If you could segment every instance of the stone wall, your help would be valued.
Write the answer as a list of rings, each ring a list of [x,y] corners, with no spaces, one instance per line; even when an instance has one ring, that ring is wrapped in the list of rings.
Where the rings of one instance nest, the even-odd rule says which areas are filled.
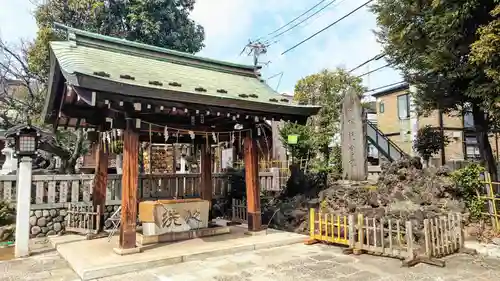
[[[112,229],[113,225],[111,221],[105,221],[112,216],[114,212],[116,212],[120,206],[121,205],[107,205],[105,208],[103,217],[104,217],[105,222],[104,223],[104,229]],[[120,213],[118,213],[118,216],[120,216]]]
[[[46,209],[44,210],[34,210],[30,211],[30,217],[29,221],[30,225],[30,235],[32,238],[37,237],[44,237],[50,235],[54,235],[63,234],[65,226],[65,221],[67,214],[67,209]]]
[[[51,235],[61,235],[65,233],[65,228],[67,216],[67,209],[63,208],[59,208],[55,209],[48,209],[34,210],[30,211],[30,217],[29,221],[30,225],[30,238],[41,237],[45,237]],[[105,221],[105,229],[112,229],[112,223],[106,220],[111,217],[114,212],[118,209],[120,205],[107,205],[104,212],[103,216]]]

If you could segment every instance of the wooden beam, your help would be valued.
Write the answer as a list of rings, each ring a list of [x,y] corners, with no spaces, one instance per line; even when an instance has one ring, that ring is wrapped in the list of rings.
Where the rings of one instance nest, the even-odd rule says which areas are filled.
[[[136,247],[136,231],[137,209],[138,170],[139,142],[139,136],[135,128],[135,119],[127,119],[127,129],[124,130],[123,135],[123,163],[122,184],[121,219],[119,245],[119,249],[130,249]]]
[[[258,175],[258,153],[257,146],[255,141],[249,133],[244,140],[244,151],[245,173],[246,192],[247,200],[248,224],[248,231],[261,231],[261,219],[260,196],[260,191]]]
[[[148,109],[148,112],[163,112],[164,110],[157,111],[157,108],[163,107],[163,109],[168,109],[165,113],[170,114],[174,107],[178,114],[184,114],[195,113],[197,109],[200,114],[205,114],[205,117],[214,115],[215,116],[222,116],[228,120],[232,120],[226,116],[229,113],[231,117],[234,116],[240,121],[251,118],[258,117],[262,120],[266,118],[269,120],[273,119],[277,121],[281,119],[287,121],[303,123],[307,120],[308,117],[294,114],[281,114],[275,111],[269,112],[254,110],[235,108],[233,104],[227,104],[225,100],[221,105],[210,105],[200,102],[193,103],[187,102],[183,102],[179,100],[170,100],[158,99],[141,96],[141,97],[118,94],[106,92],[97,96],[98,101],[100,100],[119,101],[133,103],[140,103],[144,106],[141,111],[144,112],[148,104],[151,105],[151,109]],[[283,105],[277,104],[272,107],[279,107]],[[184,112],[187,108],[188,112]],[[221,114],[217,114],[218,111]]]
[[[225,123],[215,117],[209,119],[205,116],[205,124],[201,124],[197,123],[196,127],[191,126],[190,115],[182,116],[158,114],[132,112],[128,115],[134,118],[138,118],[144,121],[164,126],[186,130],[192,130],[209,132],[216,131],[229,131],[234,130],[234,123]],[[112,118],[114,121],[113,127],[123,129],[125,128],[122,119],[124,119],[125,112],[119,112],[113,108],[109,109],[107,108],[87,107],[76,105],[65,105],[61,112],[62,112],[62,116],[69,116],[73,118],[83,118],[88,123],[96,125],[103,125],[106,118]],[[149,124],[143,123],[140,130],[149,131]],[[153,126],[152,129],[159,132],[163,133],[163,127]],[[211,124],[215,124],[216,128],[211,127]],[[123,104],[133,106],[132,104],[125,103]],[[251,126],[246,124],[245,124],[245,126]]]
[[[201,146],[201,170],[200,168],[201,176],[201,198],[210,202],[210,208],[211,210],[212,196],[212,164],[211,153],[210,142],[206,141]],[[210,214],[209,217],[210,219]]]
[[[96,158],[96,165],[94,183],[92,197],[94,209],[99,208],[101,216],[103,216],[104,212],[106,198],[106,194],[108,171],[108,154],[105,150],[104,145],[101,141],[97,141],[99,142],[93,144],[94,154]],[[97,226],[100,232],[104,224],[104,218],[102,217],[100,221],[102,224]]]

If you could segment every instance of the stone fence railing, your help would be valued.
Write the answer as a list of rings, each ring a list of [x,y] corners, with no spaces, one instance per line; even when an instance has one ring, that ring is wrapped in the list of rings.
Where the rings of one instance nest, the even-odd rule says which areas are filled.
[[[65,232],[68,215],[68,203],[86,205],[91,204],[94,175],[90,174],[83,174],[79,175],[34,175],[32,179],[30,223],[30,237],[43,237],[49,235],[61,234]],[[175,197],[191,197],[200,195],[201,179],[200,174],[143,174],[139,176],[138,189],[138,198],[142,200],[155,199],[163,199]],[[106,195],[106,207],[103,215],[105,220],[110,217],[113,212],[117,210],[121,202],[121,175],[108,175]],[[17,175],[12,175],[0,176],[0,199],[10,200],[14,204],[17,194],[16,189]],[[213,194],[214,198],[225,196],[231,188],[228,174],[218,173],[213,175]],[[265,191],[280,190],[278,176],[271,172],[259,172],[261,190]]]
[[[32,192],[31,209],[34,210],[65,208],[67,203],[91,203],[94,174],[82,174],[80,175],[34,175],[32,179]],[[139,176],[138,194],[138,198],[147,200],[149,199],[183,197],[194,197],[200,195],[201,179],[200,174],[143,174]],[[106,205],[119,205],[121,202],[121,175],[108,175],[106,198]],[[8,200],[12,202],[16,202],[16,175],[0,176],[0,199]],[[223,196],[230,190],[230,185],[228,175],[224,173],[213,174],[213,197],[219,197]],[[279,190],[279,182],[273,172],[259,172],[261,190],[266,191],[275,191]]]

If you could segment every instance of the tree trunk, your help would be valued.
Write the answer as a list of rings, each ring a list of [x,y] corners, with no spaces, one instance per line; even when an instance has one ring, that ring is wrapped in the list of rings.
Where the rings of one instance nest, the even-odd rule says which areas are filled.
[[[424,158],[423,159],[423,168],[428,168],[430,167],[429,162],[430,164],[430,158],[426,158],[428,157]]]
[[[76,162],[80,156],[80,152],[81,152],[84,140],[83,130],[82,129],[78,129],[76,142],[70,157],[67,159],[62,159],[62,161],[60,169],[59,168],[60,173],[69,174],[74,174],[75,172],[75,168]]]
[[[328,144],[326,145],[324,145],[322,149],[324,160],[324,164],[325,162],[327,166],[329,164],[330,156],[329,150],[330,150],[328,146]]]
[[[492,181],[497,181],[498,177],[497,173],[496,164],[493,154],[491,146],[489,142],[488,133],[489,122],[488,121],[483,110],[476,105],[473,105],[472,110],[474,122],[476,133],[476,138],[479,146],[480,154],[483,163],[489,173],[490,173]]]

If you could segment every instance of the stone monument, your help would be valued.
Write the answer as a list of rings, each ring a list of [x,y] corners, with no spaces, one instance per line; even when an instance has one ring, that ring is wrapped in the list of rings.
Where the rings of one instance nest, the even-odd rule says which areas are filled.
[[[343,172],[343,179],[357,181],[364,181],[367,177],[367,157],[366,134],[364,123],[365,119],[360,96],[355,90],[351,88],[346,91],[342,104],[341,129],[342,164]]]

